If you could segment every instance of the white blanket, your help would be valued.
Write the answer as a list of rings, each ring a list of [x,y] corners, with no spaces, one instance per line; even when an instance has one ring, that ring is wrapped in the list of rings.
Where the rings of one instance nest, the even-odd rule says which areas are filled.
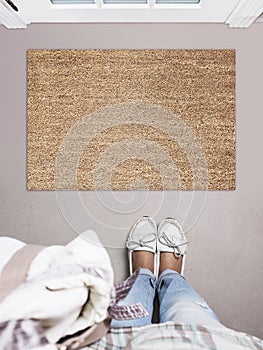
[[[74,333],[104,319],[106,315],[110,300],[110,291],[113,286],[113,272],[108,254],[99,241],[97,236],[93,231],[88,230],[65,246],[51,246],[43,249],[32,262],[25,282],[8,296],[0,304],[0,322],[16,319],[33,318],[39,320],[45,331],[46,337],[51,343],[55,343],[62,336]],[[22,247],[24,243],[15,239],[6,237],[0,237],[0,273],[3,267],[16,251]]]

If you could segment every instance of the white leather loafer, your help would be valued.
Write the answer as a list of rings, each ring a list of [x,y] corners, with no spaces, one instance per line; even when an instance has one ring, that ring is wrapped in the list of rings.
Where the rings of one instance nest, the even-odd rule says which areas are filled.
[[[187,247],[188,242],[187,241],[185,235],[181,226],[175,219],[171,218],[167,218],[159,223],[157,231],[157,271],[159,270],[160,262],[160,252],[170,252],[174,253],[175,257],[179,257],[182,256],[182,263],[181,274],[183,275],[184,271],[186,255]]]
[[[157,226],[154,220],[148,216],[144,216],[137,220],[134,224],[130,230],[127,241],[126,246],[128,249],[129,266],[130,276],[133,273],[132,268],[132,253],[135,251],[146,251],[154,253],[154,271],[155,277],[157,272],[156,267],[156,259],[157,237]]]

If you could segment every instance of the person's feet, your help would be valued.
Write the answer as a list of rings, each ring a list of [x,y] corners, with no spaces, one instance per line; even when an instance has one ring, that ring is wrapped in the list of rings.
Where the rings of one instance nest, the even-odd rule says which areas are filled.
[[[181,226],[175,219],[171,218],[167,218],[158,223],[157,236],[157,268],[159,275],[166,269],[170,269],[175,271],[183,275],[184,271],[185,257],[187,241],[185,235]]]
[[[138,268],[142,268],[149,269],[153,274],[154,272],[154,253],[153,253],[146,251],[135,251],[131,254],[133,255],[132,262],[132,268],[133,272]]]
[[[129,265],[130,275],[139,267],[146,268],[153,272],[156,276],[156,269],[157,229],[157,227],[155,222],[151,217],[145,216],[136,221],[131,228],[127,239],[126,246],[128,249]]]
[[[153,274],[154,272],[154,254],[150,252],[144,251],[135,251],[131,254],[133,254],[132,264],[132,268],[133,272],[138,268],[142,268],[149,269]],[[167,269],[173,270],[179,273],[181,273],[182,261],[182,256],[180,257],[175,257],[174,253],[168,252],[162,252],[160,255],[160,260],[159,275],[164,271]]]
[[[137,268],[145,268],[151,271],[157,278],[164,270],[171,269],[183,275],[185,260],[186,246],[187,242],[181,226],[174,218],[167,218],[161,221],[158,227],[153,219],[147,216],[144,216],[136,221],[130,230],[126,245],[128,249],[130,276]]]

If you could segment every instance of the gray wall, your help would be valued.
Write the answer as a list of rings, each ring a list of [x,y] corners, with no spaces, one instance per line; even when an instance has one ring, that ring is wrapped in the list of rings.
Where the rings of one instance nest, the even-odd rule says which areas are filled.
[[[186,270],[186,276],[196,289],[203,295],[218,314],[223,323],[235,329],[248,332],[263,338],[262,316],[263,312],[262,294],[263,286],[262,272],[263,254],[263,222],[262,207],[263,201],[262,162],[263,130],[262,111],[262,71],[263,53],[262,44],[263,24],[255,24],[247,30],[231,29],[224,25],[154,24],[90,24],[39,24],[30,26],[25,30],[8,30],[1,26],[0,31],[1,52],[0,57],[1,120],[0,129],[0,235],[9,235],[30,242],[41,244],[65,243],[76,236],[76,227],[70,225],[70,220],[61,212],[54,192],[28,192],[26,188],[26,51],[30,48],[213,48],[229,48],[237,50],[237,190],[232,192],[208,192],[202,215],[192,214],[199,218],[187,234],[190,241]],[[151,194],[143,207],[128,215],[120,214],[120,206],[117,211],[102,209],[95,193],[84,194],[95,216],[98,212],[102,213],[102,224],[97,217],[90,219],[79,217],[79,228],[91,227],[97,230],[102,241],[107,244],[116,274],[116,281],[126,276],[126,252],[123,248],[129,225],[142,214],[154,215],[157,221],[166,216],[172,215],[179,196],[178,192],[169,192],[156,212],[155,203],[161,200],[160,194],[156,193]],[[186,204],[191,193],[182,193],[182,198]],[[119,192],[119,200],[125,200],[129,194]],[[110,201],[110,193],[106,193],[103,198]],[[200,210],[203,202],[199,199],[197,205]],[[68,203],[69,211],[75,211]],[[74,213],[76,220],[79,213]]]

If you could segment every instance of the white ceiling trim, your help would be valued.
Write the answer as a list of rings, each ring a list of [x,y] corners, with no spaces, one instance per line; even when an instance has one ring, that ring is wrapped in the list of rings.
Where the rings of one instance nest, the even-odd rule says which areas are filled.
[[[263,0],[240,0],[239,2],[225,22],[227,24],[229,24],[229,27],[243,28],[247,28],[248,27],[262,14],[263,10]]]
[[[26,24],[27,24],[20,14],[8,5],[6,1],[2,0],[0,0],[0,23],[4,25],[5,25],[5,27],[9,29],[12,28],[16,29],[21,28],[26,28]]]

